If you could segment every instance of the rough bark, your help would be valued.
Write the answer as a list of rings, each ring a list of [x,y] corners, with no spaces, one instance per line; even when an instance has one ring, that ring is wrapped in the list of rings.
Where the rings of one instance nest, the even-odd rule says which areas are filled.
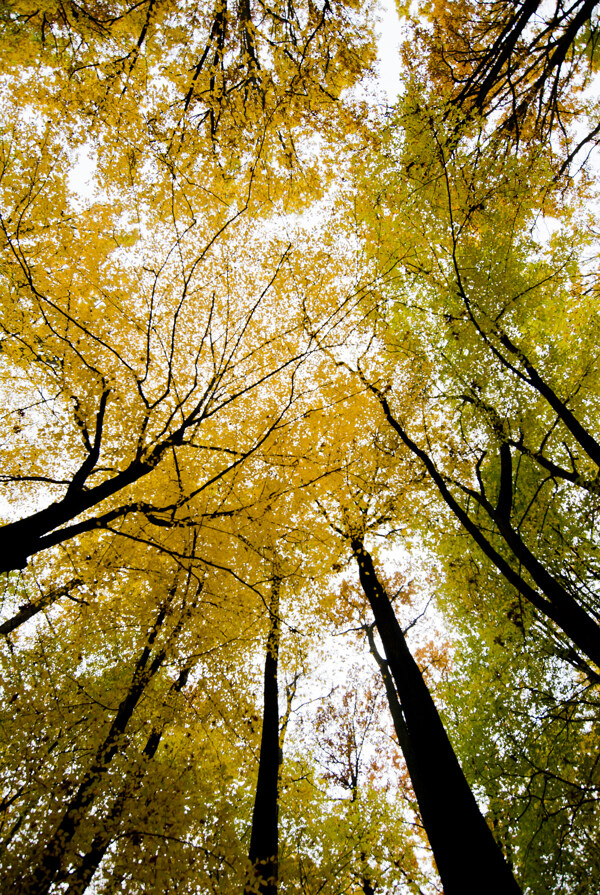
[[[401,708],[409,743],[407,765],[423,822],[446,895],[518,895],[521,891],[480,811],[460,766],[431,696],[418,667],[410,652],[388,596],[378,580],[371,556],[364,547],[362,536],[353,536],[352,549],[358,565],[361,585],[372,609]]]
[[[267,643],[264,670],[264,703],[259,765],[249,851],[249,859],[252,864],[254,878],[246,888],[246,892],[256,892],[257,883],[259,895],[276,895],[278,878],[278,837],[280,742],[278,696],[278,660],[280,631],[279,610],[279,593],[280,581],[276,578],[273,582],[269,611],[270,617],[270,628]]]

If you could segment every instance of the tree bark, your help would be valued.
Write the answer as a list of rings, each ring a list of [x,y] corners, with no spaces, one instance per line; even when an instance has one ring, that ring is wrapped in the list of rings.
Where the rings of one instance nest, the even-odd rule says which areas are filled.
[[[494,43],[483,56],[456,98],[455,103],[462,106],[472,99],[479,112],[483,111],[490,92],[497,86],[503,68],[509,64],[516,45],[529,21],[536,11],[540,4],[540,0],[525,0],[520,7],[516,6],[513,17],[508,19],[499,36]]]
[[[354,555],[358,564],[361,584],[372,610],[398,696],[409,742],[407,765],[423,822],[446,895],[520,895],[521,890],[481,813],[460,766],[431,696],[418,667],[410,652],[388,596],[378,580],[371,556],[365,549],[362,537],[354,536],[351,541]]]
[[[280,579],[274,578],[269,609],[270,627],[267,643],[264,670],[264,704],[258,776],[253,813],[249,855],[254,878],[246,888],[246,893],[255,892],[257,882],[259,895],[276,895],[278,880],[278,830],[279,796],[280,744],[278,694],[278,660],[280,631],[279,608],[279,597]]]
[[[87,520],[72,532],[56,529],[137,481],[154,469],[154,463],[134,461],[128,468],[102,483],[84,490],[83,486],[69,488],[63,498],[23,519],[12,522],[0,527],[0,572],[24,568],[27,564],[29,556],[62,542],[82,531],[89,530],[97,526],[97,520]],[[126,506],[112,512],[116,517],[130,511]]]
[[[384,395],[373,386],[368,386],[378,399],[388,422],[411,452],[421,460],[444,501],[484,553],[511,585],[538,610],[558,626],[589,659],[600,668],[600,627],[596,621],[546,569],[529,550],[510,524],[502,507],[494,509],[482,496],[471,489],[463,489],[483,507],[497,527],[498,531],[520,567],[527,571],[542,593],[530,585],[494,547],[484,533],[457,501],[429,455],[414,442],[395,418]],[[506,443],[503,447],[504,464],[506,462],[506,449],[510,454],[510,446]]]

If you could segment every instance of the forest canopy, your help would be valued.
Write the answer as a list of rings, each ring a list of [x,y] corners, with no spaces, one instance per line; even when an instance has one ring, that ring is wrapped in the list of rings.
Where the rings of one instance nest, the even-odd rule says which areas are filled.
[[[398,3],[401,79],[395,103],[382,99],[377,52],[382,7],[353,0],[157,0],[90,2],[11,0],[0,11],[0,452],[0,682],[0,877],[2,889],[31,895],[139,893],[274,895],[596,895],[600,887],[600,612],[598,523],[600,492],[598,257],[599,9],[595,0]]]

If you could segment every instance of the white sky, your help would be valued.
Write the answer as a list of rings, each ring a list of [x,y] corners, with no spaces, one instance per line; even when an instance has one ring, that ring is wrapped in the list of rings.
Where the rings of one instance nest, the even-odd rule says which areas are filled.
[[[379,0],[379,24],[377,28],[378,38],[378,74],[382,90],[384,91],[387,100],[391,105],[397,100],[401,83],[401,65],[399,48],[402,31],[397,11],[395,0]]]

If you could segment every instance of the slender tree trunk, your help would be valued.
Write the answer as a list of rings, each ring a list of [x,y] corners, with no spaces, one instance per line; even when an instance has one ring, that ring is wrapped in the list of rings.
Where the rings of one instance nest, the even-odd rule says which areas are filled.
[[[21,625],[71,591],[82,583],[81,579],[75,577],[65,585],[52,591],[36,600],[20,607],[19,611],[11,618],[0,625],[0,635],[7,635],[15,630]]]
[[[267,642],[264,671],[264,705],[258,776],[253,814],[249,856],[253,869],[254,880],[246,887],[246,893],[257,891],[251,885],[258,883],[258,891],[263,895],[276,895],[278,878],[278,831],[280,744],[278,696],[278,661],[280,630],[279,611],[279,596],[280,580],[275,578],[272,585],[270,607],[270,628]]]
[[[484,553],[513,587],[539,611],[560,628],[587,658],[600,668],[600,627],[595,618],[591,616],[529,550],[510,523],[501,507],[495,509],[479,494],[469,491],[470,496],[478,502],[488,514],[516,561],[517,570],[494,547],[484,532],[473,520],[454,497],[430,456],[413,442],[393,415],[385,396],[373,386],[368,386],[378,399],[388,422],[411,452],[421,460],[445,502]],[[510,446],[504,445],[500,456],[507,468],[510,461]],[[527,571],[539,589],[532,587],[521,573],[521,568]]]
[[[94,837],[89,849],[83,857],[80,866],[73,873],[68,876],[68,887],[65,891],[65,895],[82,895],[91,883],[94,874],[100,865],[114,837],[113,825],[120,819],[127,798],[143,776],[143,771],[120,791],[108,815],[102,820],[102,828]],[[165,727],[155,727],[150,734],[143,751],[143,756],[148,762],[155,756]],[[169,688],[169,695],[179,693],[186,686],[192,664],[185,666],[178,677]]]
[[[474,71],[468,78],[455,101],[458,105],[465,104],[471,97],[479,113],[483,110],[489,93],[497,83],[499,75],[505,65],[510,62],[510,58],[518,41],[532,16],[540,5],[540,0],[525,0],[520,7],[515,4],[515,13],[504,27],[501,33],[492,46],[482,57]]]
[[[20,895],[46,895],[63,866],[69,845],[87,816],[87,810],[92,803],[114,757],[121,746],[127,725],[147,686],[164,661],[166,650],[162,649],[150,663],[151,649],[167,615],[167,605],[160,609],[155,623],[148,637],[148,641],[137,662],[128,692],[120,704],[108,734],[98,748],[90,769],[84,777],[79,787],[69,803],[52,837],[46,846],[40,862],[30,875],[21,881],[19,888]]]
[[[361,537],[352,537],[352,549],[358,564],[361,584],[372,609],[398,696],[409,744],[407,765],[421,814],[446,895],[519,895],[521,891],[481,813],[460,766],[433,701],[419,669],[409,650],[389,598],[378,580],[371,556],[366,550]]]
[[[412,749],[412,744],[406,724],[396,689],[390,674],[388,664],[380,655],[376,647],[374,640],[372,626],[368,627],[367,634],[370,650],[379,667],[384,684],[389,707],[397,738],[408,768],[409,774],[412,778],[411,767],[415,767],[415,759]]]

